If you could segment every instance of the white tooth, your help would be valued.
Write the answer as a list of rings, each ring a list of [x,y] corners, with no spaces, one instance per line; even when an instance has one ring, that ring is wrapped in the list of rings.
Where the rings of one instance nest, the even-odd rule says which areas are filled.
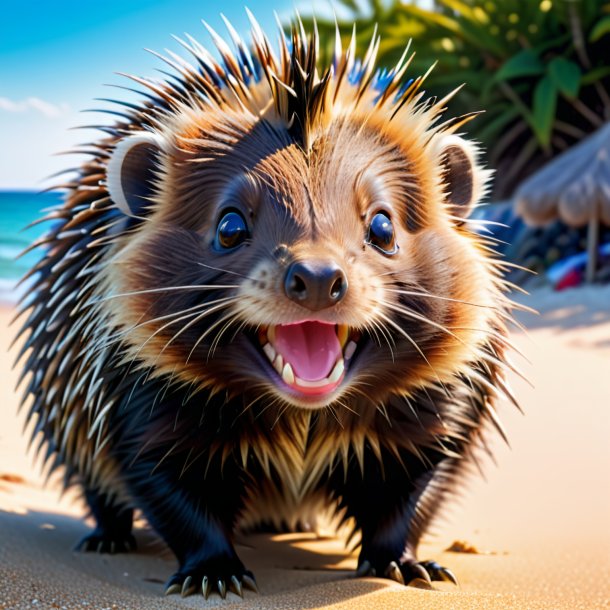
[[[355,351],[357,346],[355,342],[354,341],[350,341],[347,345],[344,352],[344,356],[346,360],[349,360],[353,355]]]
[[[292,385],[295,381],[295,377],[291,366],[290,363],[286,363],[283,369],[282,374],[282,378],[285,383]]]
[[[266,354],[270,362],[273,363],[274,361],[276,356],[276,352],[274,348],[270,343],[266,343],[263,348],[264,353]]]
[[[270,325],[267,330],[267,337],[269,342],[274,343],[275,341],[275,325]]]
[[[328,384],[328,379],[324,378],[320,380],[312,381],[303,380],[298,377],[295,377],[295,385],[306,388],[315,388],[324,386]]]
[[[283,370],[283,364],[284,366],[283,358],[281,354],[278,354],[274,361],[273,360],[273,365],[276,371],[281,375]]]
[[[328,383],[336,383],[340,378],[344,371],[344,361],[341,357],[337,362],[331,373],[328,378]]]

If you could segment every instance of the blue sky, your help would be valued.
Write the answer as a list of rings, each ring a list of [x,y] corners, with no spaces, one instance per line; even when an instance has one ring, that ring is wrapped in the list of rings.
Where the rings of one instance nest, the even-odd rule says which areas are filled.
[[[243,36],[249,31],[243,0],[224,0],[217,2],[206,0],[105,0],[101,2],[4,0],[0,22],[0,189],[23,188],[38,189],[51,183],[43,179],[54,172],[78,164],[78,157],[56,156],[59,152],[96,137],[96,132],[69,130],[75,126],[111,121],[102,114],[82,113],[82,109],[111,106],[93,100],[97,97],[122,97],[126,94],[103,83],[127,84],[126,80],[116,75],[116,71],[151,76],[164,64],[142,49],[149,48],[160,51],[167,47],[179,53],[181,47],[170,36],[187,32],[208,45],[210,40],[201,23],[202,17],[219,31],[225,32],[219,13],[223,12]],[[284,16],[290,15],[294,2],[283,0],[245,0],[268,33],[275,27],[273,10]],[[305,6],[327,7],[329,3],[316,0]]]

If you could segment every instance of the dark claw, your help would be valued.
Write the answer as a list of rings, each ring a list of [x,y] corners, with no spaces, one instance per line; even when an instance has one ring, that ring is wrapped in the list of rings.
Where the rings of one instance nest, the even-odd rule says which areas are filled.
[[[419,579],[425,581],[429,585],[433,584],[431,578],[427,570],[420,564],[414,563],[410,567],[413,578],[406,584],[409,585],[415,580]]]
[[[456,576],[448,569],[433,561],[425,561],[420,564],[426,569],[430,576],[432,580],[450,582],[457,586],[459,586]]]
[[[440,575],[442,580],[444,581],[453,583],[454,585],[459,587],[459,583],[457,579],[457,578],[452,571],[446,568],[442,567],[441,566]]]
[[[385,565],[386,560],[382,563],[378,560],[371,560],[360,558],[360,563],[356,571],[356,577],[374,576],[378,575],[403,585],[426,589],[432,589],[432,581],[443,581],[450,582],[459,587],[457,579],[450,570],[433,561],[418,562],[413,558],[408,558],[404,561],[394,560]]]
[[[255,592],[255,593],[259,593],[259,590],[255,580],[252,574],[251,573],[247,573],[242,576],[243,585],[247,588]]]
[[[226,599],[229,590],[243,598],[243,585],[258,593],[258,588],[251,572],[246,571],[240,579],[243,569],[243,565],[235,566],[240,571],[233,571],[232,576],[230,570],[225,573],[216,571],[211,564],[206,566],[197,566],[193,569],[192,565],[182,571],[176,572],[166,584],[165,595],[171,595],[179,592],[183,598],[200,591],[203,597],[207,600],[215,591],[222,599]]]
[[[168,585],[165,591],[165,595],[168,596],[177,593],[181,592],[181,585],[177,583],[173,583],[173,584]]]
[[[75,547],[76,551],[94,552],[115,554],[116,553],[128,552],[136,548],[136,541],[132,534],[126,535],[119,535],[95,532],[92,533],[84,537]]]
[[[193,580],[192,576],[188,575],[185,579],[182,586],[181,592],[181,596],[184,597],[189,596],[192,591],[193,587],[191,585]]]
[[[405,584],[403,576],[396,562],[392,561],[388,566],[385,571],[384,576],[389,579],[393,580],[403,585]]]
[[[227,591],[225,582],[221,579],[219,579],[217,584],[218,590],[219,593],[222,599],[226,599],[226,593]]]
[[[124,541],[123,540],[122,546],[120,543],[117,550],[121,551],[122,550],[126,552],[130,552],[136,550],[137,548],[137,544],[134,536],[130,535],[128,539]]]
[[[243,598],[243,592],[242,585],[239,579],[234,575],[231,578],[232,590],[239,596]]]

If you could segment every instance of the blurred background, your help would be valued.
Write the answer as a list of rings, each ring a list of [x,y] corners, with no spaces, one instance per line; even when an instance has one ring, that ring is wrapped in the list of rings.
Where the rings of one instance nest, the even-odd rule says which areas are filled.
[[[356,22],[358,53],[363,54],[376,26],[381,35],[379,66],[393,66],[411,38],[416,54],[410,68],[414,77],[438,63],[427,79],[427,92],[438,96],[465,84],[450,106],[449,115],[484,111],[464,129],[486,149],[487,164],[496,170],[489,204],[476,214],[504,225],[493,228],[508,261],[538,273],[535,277],[515,267],[510,278],[520,284],[549,284],[558,289],[610,278],[610,132],[606,126],[610,116],[610,2],[606,0],[418,0],[338,0],[332,4],[317,0],[297,6],[307,23],[315,13],[322,34],[323,51],[330,54],[336,12],[346,43]],[[219,13],[221,9],[244,36],[250,26],[241,0],[226,0],[221,6],[193,0],[180,1],[112,0],[96,4],[68,1],[49,3],[7,2],[0,28],[0,297],[16,299],[15,280],[33,263],[35,253],[15,262],[14,255],[43,231],[44,227],[18,232],[44,208],[59,202],[61,193],[32,194],[67,180],[49,176],[79,164],[85,157],[65,154],[99,135],[86,125],[110,123],[118,107],[104,100],[110,98],[137,101],[137,97],[114,87],[130,85],[117,71],[160,79],[161,62],[143,49],[180,51],[180,45],[169,35],[187,32],[204,41],[208,38],[200,22],[202,15],[220,32],[224,28]],[[273,33],[276,19],[268,2],[253,0],[249,5],[266,31]],[[283,0],[273,5],[281,22],[288,25],[294,7]]]

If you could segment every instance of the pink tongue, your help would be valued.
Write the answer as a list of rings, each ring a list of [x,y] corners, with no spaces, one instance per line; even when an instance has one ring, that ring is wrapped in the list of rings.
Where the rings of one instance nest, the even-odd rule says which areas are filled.
[[[282,354],[284,360],[290,363],[296,376],[307,381],[316,381],[327,377],[330,373],[335,362],[341,354],[341,347],[335,331],[335,325],[319,322],[303,322],[287,325],[276,325],[274,346],[278,352]]]

